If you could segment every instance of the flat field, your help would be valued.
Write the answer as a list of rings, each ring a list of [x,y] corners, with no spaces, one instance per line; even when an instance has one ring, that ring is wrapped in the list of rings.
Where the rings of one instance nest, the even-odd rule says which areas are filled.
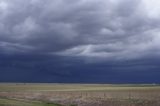
[[[53,106],[160,106],[160,86],[158,85],[141,84],[137,85],[127,84],[62,84],[42,83],[0,83],[0,106]]]

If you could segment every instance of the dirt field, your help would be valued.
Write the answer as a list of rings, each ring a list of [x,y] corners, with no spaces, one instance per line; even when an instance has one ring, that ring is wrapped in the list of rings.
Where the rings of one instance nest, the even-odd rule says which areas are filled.
[[[1,83],[0,86],[0,106],[21,106],[17,104],[26,104],[22,106],[61,106],[59,105],[66,106],[160,106],[160,86],[156,85],[123,85],[101,84],[37,84],[39,83],[34,84],[30,84],[18,83],[19,84],[11,83]]]

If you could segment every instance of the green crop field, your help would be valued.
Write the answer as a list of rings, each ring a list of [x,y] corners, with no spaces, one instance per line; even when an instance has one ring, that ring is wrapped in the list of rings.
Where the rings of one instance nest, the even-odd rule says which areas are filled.
[[[0,106],[53,106],[160,106],[160,86],[154,84],[150,85],[144,84],[137,85],[127,84],[58,84],[36,83],[30,83],[32,84],[24,83],[1,83],[0,86]]]

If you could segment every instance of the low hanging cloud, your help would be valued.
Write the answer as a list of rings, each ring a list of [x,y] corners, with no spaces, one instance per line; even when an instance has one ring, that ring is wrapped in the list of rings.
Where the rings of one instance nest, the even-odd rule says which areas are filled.
[[[130,59],[141,58],[147,56],[152,56],[154,55],[158,57],[160,54],[160,49],[159,45],[160,37],[160,6],[159,8],[160,2],[156,0],[118,0],[77,0],[34,0],[0,0],[0,53],[28,53],[53,54],[67,56],[94,57],[98,58],[113,59]]]

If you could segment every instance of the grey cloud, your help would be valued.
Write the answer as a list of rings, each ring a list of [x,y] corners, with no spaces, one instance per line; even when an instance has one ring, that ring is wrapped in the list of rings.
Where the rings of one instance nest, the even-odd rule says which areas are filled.
[[[71,0],[8,0],[0,0],[0,49],[4,52],[12,51],[13,52],[27,52],[34,53],[51,54],[55,54],[69,56],[75,56],[98,57],[106,57],[107,59],[111,59],[140,58],[149,55],[154,54],[153,50],[156,51],[156,55],[158,55],[160,50],[158,46],[160,38],[159,19],[156,17],[151,17],[151,12],[145,8],[149,5],[144,4],[149,0],[118,0],[120,1],[112,0],[77,0],[79,1]],[[155,9],[154,15],[157,14]],[[150,5],[151,10],[152,9],[152,5]]]

